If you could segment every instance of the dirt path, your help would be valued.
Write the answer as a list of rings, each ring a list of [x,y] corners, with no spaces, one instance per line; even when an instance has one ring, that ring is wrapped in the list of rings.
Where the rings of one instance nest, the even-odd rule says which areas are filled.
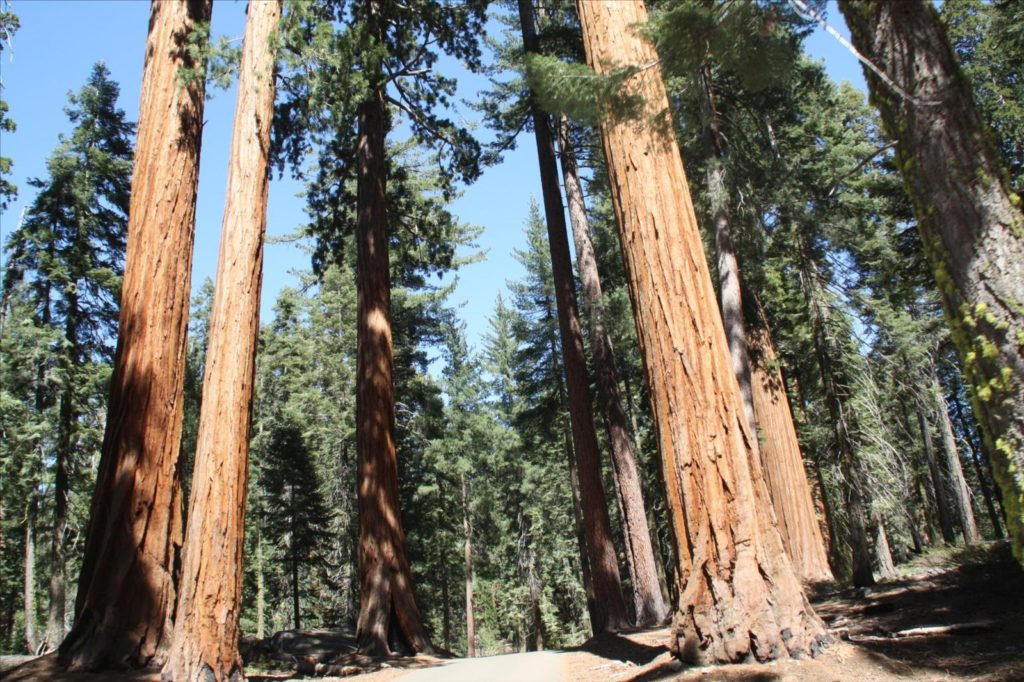
[[[552,651],[544,651],[466,659],[457,659],[440,666],[412,671],[395,678],[404,682],[511,682],[520,680],[532,682],[563,682],[564,678],[561,669],[562,652]]]

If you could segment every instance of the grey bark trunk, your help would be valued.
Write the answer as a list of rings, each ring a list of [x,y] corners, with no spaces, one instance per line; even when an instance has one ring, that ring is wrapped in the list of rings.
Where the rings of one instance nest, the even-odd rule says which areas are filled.
[[[35,654],[38,645],[36,632],[35,577],[35,508],[34,500],[29,502],[29,507],[26,513],[25,536],[25,548],[23,582],[24,627],[24,636],[27,650],[30,655]]]
[[[804,254],[800,276],[803,290],[809,309],[817,358],[826,402],[833,424],[835,441],[840,453],[840,465],[845,478],[844,495],[849,515],[850,539],[852,554],[853,583],[857,587],[874,585],[872,542],[868,528],[871,503],[869,494],[866,465],[860,457],[855,440],[857,417],[850,404],[850,380],[835,366],[834,358],[841,357],[841,350],[835,342],[828,328],[831,313],[820,286],[817,267],[809,255]]]
[[[950,479],[957,520],[964,538],[965,544],[975,544],[981,540],[971,502],[971,493],[965,479],[957,445],[941,386],[933,368],[932,375],[932,393],[937,424],[941,435],[945,460],[945,467]]]
[[[931,426],[922,408],[918,407],[916,413],[925,453],[926,461],[932,483],[932,488],[938,515],[940,530],[944,540],[948,544],[955,544],[955,536],[946,485],[937,461],[931,433]]]
[[[464,542],[465,590],[465,602],[467,645],[467,657],[476,657],[476,631],[474,605],[474,585],[472,551],[472,526],[470,514],[469,489],[465,473],[461,477],[462,506],[463,514]]]
[[[953,401],[954,407],[961,430],[970,451],[972,461],[982,492],[990,522],[993,528],[993,533],[996,539],[1003,539],[1005,536],[1003,532],[1000,516],[996,509],[992,493],[987,480],[987,473],[983,464],[981,454],[976,446],[973,438],[971,426],[963,412],[959,399]]]

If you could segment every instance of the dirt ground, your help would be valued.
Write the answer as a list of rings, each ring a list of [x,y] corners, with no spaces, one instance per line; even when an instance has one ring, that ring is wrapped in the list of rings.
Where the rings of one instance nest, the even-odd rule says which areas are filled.
[[[865,593],[822,586],[812,596],[813,605],[829,627],[834,642],[815,659],[683,669],[667,651],[668,629],[659,629],[594,637],[580,647],[558,653],[562,678],[571,682],[606,680],[618,682],[676,681],[689,682],[922,682],[958,680],[977,682],[1024,682],[1024,572],[1012,558],[1006,543],[992,543],[977,547],[933,554],[902,567],[900,578],[888,581]],[[288,635],[278,642],[275,655],[248,670],[248,679],[257,682],[318,678],[323,681],[344,679],[362,682],[389,682],[403,678],[410,670],[442,664],[444,659],[423,656],[370,659],[352,653],[351,639],[343,634],[324,631]],[[23,663],[24,658],[0,659],[0,677],[6,682],[37,680],[92,682],[106,680],[158,682],[157,671],[143,671],[121,676],[60,673],[50,655]],[[290,662],[275,673],[273,661]],[[488,673],[488,682],[504,682]],[[533,677],[526,682],[547,682]]]

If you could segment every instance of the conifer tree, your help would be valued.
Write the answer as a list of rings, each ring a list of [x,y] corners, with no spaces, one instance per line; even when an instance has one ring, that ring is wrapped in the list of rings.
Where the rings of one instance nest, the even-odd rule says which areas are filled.
[[[31,281],[37,322],[58,330],[59,350],[51,352],[37,371],[47,376],[49,400],[37,395],[37,404],[52,403],[54,479],[51,489],[54,496],[46,644],[54,649],[65,635],[66,540],[72,475],[80,465],[75,461],[77,452],[87,452],[90,438],[87,418],[90,403],[102,395],[106,367],[112,353],[109,342],[115,323],[123,260],[131,166],[131,138],[134,128],[117,107],[118,85],[109,79],[109,72],[102,63],[95,65],[85,86],[69,99],[68,118],[77,125],[47,162],[49,178],[30,182],[40,191],[6,246],[10,257],[5,275],[5,295],[20,283]]]
[[[408,4],[386,0],[367,0],[358,2],[328,1],[294,7],[285,42],[296,46],[298,64],[325,60],[312,79],[296,78],[283,108],[282,129],[286,131],[285,155],[297,163],[306,148],[326,133],[334,138],[324,147],[347,161],[333,176],[341,182],[332,186],[331,200],[336,207],[355,185],[356,278],[359,295],[358,333],[357,436],[359,479],[361,606],[357,627],[361,650],[378,655],[389,652],[389,634],[395,634],[416,652],[433,650],[415,600],[404,532],[399,515],[398,469],[394,433],[393,343],[389,243],[397,213],[388,196],[389,166],[387,138],[392,126],[392,109],[402,111],[420,142],[440,150],[442,191],[449,197],[456,179],[471,180],[478,174],[478,146],[466,131],[434,113],[436,108],[447,106],[454,85],[433,69],[438,49],[474,65],[479,59],[477,37],[483,21],[483,2],[454,5],[428,0]],[[334,241],[345,231],[336,219]]]
[[[591,406],[581,325],[577,306],[567,234],[567,227],[559,188],[554,133],[549,116],[534,105],[532,115],[540,168],[542,191],[556,298],[563,363],[572,431],[573,448],[579,482],[584,534],[585,561],[589,564],[592,590],[591,617],[593,632],[614,631],[628,625],[621,589],[606,499],[601,481],[597,438]],[[537,55],[538,44],[530,0],[520,0],[519,9],[524,45],[527,51]]]

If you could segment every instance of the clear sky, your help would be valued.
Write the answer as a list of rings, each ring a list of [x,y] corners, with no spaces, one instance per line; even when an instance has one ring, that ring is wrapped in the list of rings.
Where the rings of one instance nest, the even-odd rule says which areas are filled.
[[[17,132],[0,134],[0,154],[13,159],[12,182],[19,187],[19,196],[0,217],[0,233],[4,243],[35,194],[26,180],[45,177],[45,161],[58,142],[58,135],[71,129],[63,110],[68,92],[80,89],[94,63],[103,60],[121,87],[120,106],[136,121],[149,7],[148,0],[11,0],[8,5],[21,19],[21,28],[0,55],[0,76]],[[504,163],[486,170],[482,178],[466,189],[452,209],[461,221],[485,228],[478,244],[487,251],[486,261],[463,267],[453,301],[464,304],[461,313],[473,346],[485,330],[497,294],[505,290],[505,281],[522,275],[511,251],[519,245],[530,200],[541,196],[533,139],[523,137],[517,150],[507,155]],[[217,91],[206,105],[197,218],[192,287],[215,275],[235,91]],[[293,270],[308,268],[308,256],[295,244],[269,244],[265,252],[262,321],[270,320],[273,302],[282,287],[296,283]],[[287,235],[304,222],[303,203],[296,195],[302,187],[294,180],[275,178],[270,187],[268,236]],[[863,77],[854,57],[821,29],[808,40],[807,49],[814,57],[823,59],[834,80],[848,80],[864,90]],[[212,34],[240,38],[244,27],[245,0],[214,0]],[[488,84],[481,76],[459,73],[461,97],[469,99]],[[830,2],[828,21],[846,34],[840,14]],[[473,121],[474,113],[464,109],[461,115]]]

